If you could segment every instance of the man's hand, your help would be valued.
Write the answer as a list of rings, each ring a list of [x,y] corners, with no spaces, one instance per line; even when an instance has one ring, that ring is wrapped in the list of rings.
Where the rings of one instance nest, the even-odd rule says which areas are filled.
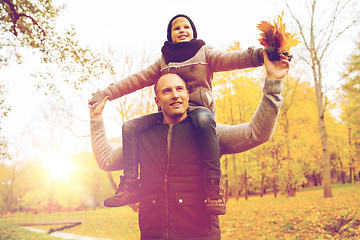
[[[288,57],[282,54],[280,56],[280,60],[276,61],[270,61],[268,58],[266,51],[263,51],[264,59],[265,66],[267,74],[267,78],[274,79],[282,79],[288,73],[289,69],[289,65]]]
[[[102,115],[103,110],[107,101],[108,101],[109,97],[110,96],[106,96],[94,109],[94,105],[91,105],[91,101],[90,99],[88,100],[89,104],[88,104],[90,111],[90,115],[91,119],[99,119]]]

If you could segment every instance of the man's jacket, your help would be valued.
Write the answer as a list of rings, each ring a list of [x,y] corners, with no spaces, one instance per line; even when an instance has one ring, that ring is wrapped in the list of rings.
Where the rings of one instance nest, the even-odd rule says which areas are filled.
[[[170,125],[158,123],[138,136],[137,141],[137,156],[140,163],[140,174],[142,194],[142,199],[140,203],[139,222],[141,233],[141,239],[146,240],[164,239],[175,240],[214,240],[220,239],[219,221],[217,216],[205,214],[204,206],[204,201],[205,197],[203,175],[201,163],[200,151],[195,132],[192,125],[188,119],[175,125]]]

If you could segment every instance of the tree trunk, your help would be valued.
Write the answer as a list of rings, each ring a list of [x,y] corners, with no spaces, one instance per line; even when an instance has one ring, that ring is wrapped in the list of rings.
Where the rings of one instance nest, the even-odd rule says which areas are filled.
[[[236,195],[236,199],[238,202],[239,198],[239,188],[237,172],[236,163],[236,157],[233,153],[232,158],[233,167],[234,181],[234,192]],[[234,124],[233,111],[233,109],[231,106],[230,110],[230,120],[232,125]],[[231,101],[230,102],[230,107],[231,105],[232,107]]]
[[[322,90],[322,78],[321,63],[317,55],[314,41],[315,37],[313,31],[311,34],[310,48],[312,61],[312,67],[314,79],[317,105],[319,130],[321,139],[322,147],[323,169],[323,183],[324,197],[332,197],[331,188],[331,172],[330,157],[328,143],[328,137],[325,124],[325,111],[326,107],[325,107],[323,102],[324,98]]]
[[[247,172],[245,168],[244,177],[244,189],[245,199],[248,200],[248,194],[247,179]]]
[[[345,173],[344,169],[343,164],[340,157],[339,156],[339,160],[341,175],[341,180],[342,184],[345,184],[346,182]]]
[[[233,167],[234,181],[234,192],[236,195],[236,199],[238,202],[239,198],[239,188],[238,179],[236,167],[236,159],[234,153],[232,156]]]
[[[288,188],[288,196],[291,197],[295,197],[296,195],[296,190],[293,186],[289,185]]]
[[[265,170],[265,164],[263,161],[261,165],[262,166],[261,181],[260,193],[260,197],[264,197],[263,196],[265,192],[265,175],[264,170],[265,172],[264,168]]]
[[[319,120],[319,126],[320,130],[323,154],[323,179],[324,197],[332,197],[331,184],[331,167],[329,150],[328,145],[328,141],[327,134],[325,126],[324,118],[324,114]]]
[[[352,132],[351,134],[351,129],[352,128],[348,127],[348,135],[349,151],[349,155],[350,161],[349,166],[350,164],[349,171],[350,171],[349,174],[349,183],[352,183],[353,181],[353,176],[355,175],[354,173],[353,162],[354,164],[354,159],[352,155],[352,142],[351,138]]]
[[[317,176],[316,176],[314,172],[312,175],[313,183],[314,181],[314,186],[318,186]]]
[[[228,202],[229,194],[228,176],[227,171],[228,173],[228,162],[226,154],[225,156],[224,165],[224,169],[225,175],[224,173],[225,183],[225,202]]]
[[[288,196],[295,196],[296,190],[296,189],[293,183],[292,185],[291,183],[294,175],[292,170],[290,166],[291,166],[292,161],[290,145],[289,126],[289,121],[287,115],[287,111],[284,111],[283,116],[284,114],[284,129],[286,140],[287,157],[288,179],[287,188],[287,192]]]

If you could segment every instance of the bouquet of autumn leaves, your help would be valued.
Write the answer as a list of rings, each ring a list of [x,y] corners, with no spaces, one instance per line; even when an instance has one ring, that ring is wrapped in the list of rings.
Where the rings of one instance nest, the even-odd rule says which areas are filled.
[[[286,28],[282,21],[283,14],[278,16],[277,21],[276,20],[272,26],[271,22],[263,21],[256,27],[263,33],[260,34],[261,38],[259,40],[261,45],[263,45],[268,56],[270,61],[280,60],[280,55],[282,54],[288,57],[288,60],[291,61],[292,55],[289,54],[289,51],[292,46],[296,46],[300,41],[295,38],[297,34],[292,34],[285,32]]]

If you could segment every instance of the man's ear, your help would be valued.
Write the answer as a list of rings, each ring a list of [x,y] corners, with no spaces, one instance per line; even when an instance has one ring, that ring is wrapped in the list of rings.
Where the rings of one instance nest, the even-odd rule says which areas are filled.
[[[156,106],[160,106],[159,101],[160,100],[156,97],[154,97],[155,103],[158,105]]]

